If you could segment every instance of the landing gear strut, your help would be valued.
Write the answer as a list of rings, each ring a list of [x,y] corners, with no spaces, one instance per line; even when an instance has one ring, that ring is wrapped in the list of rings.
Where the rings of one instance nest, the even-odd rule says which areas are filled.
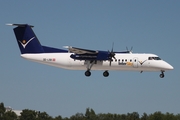
[[[160,78],[164,78],[164,71],[161,71],[161,72],[160,76],[159,74]]]
[[[96,61],[92,61],[94,60],[88,62],[86,68],[87,66],[87,71],[85,72],[85,76],[89,77],[91,74],[90,69],[91,71],[92,66],[94,65]]]
[[[108,77],[109,76],[109,72],[108,71],[104,71],[103,74],[104,77]]]

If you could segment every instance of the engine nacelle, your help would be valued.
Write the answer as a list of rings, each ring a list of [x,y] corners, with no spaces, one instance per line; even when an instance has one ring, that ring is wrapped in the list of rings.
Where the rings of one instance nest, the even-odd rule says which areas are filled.
[[[78,60],[109,60],[109,52],[102,51],[98,51],[98,53],[96,54],[72,54],[69,56],[73,59]]]

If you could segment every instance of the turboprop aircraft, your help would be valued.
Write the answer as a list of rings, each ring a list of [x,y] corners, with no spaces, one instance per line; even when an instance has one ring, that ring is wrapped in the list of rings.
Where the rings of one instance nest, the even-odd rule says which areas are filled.
[[[134,71],[138,71],[142,73],[144,71],[159,71],[160,73],[160,77],[163,78],[164,76],[164,72],[167,70],[172,70],[173,68],[171,65],[166,62],[156,55],[154,54],[137,53],[133,53],[129,50],[125,51],[115,52],[113,50],[113,46],[111,51],[93,50],[84,49],[70,46],[64,46],[67,50],[50,47],[41,45],[38,39],[32,29],[34,26],[26,24],[8,24],[6,25],[17,26],[13,29],[20,49],[21,54],[21,58],[22,57],[28,60],[48,65],[72,70],[85,70],[85,76],[90,76],[91,74],[91,70],[100,70],[104,71],[103,74],[104,78],[109,76],[109,71],[112,70]]]

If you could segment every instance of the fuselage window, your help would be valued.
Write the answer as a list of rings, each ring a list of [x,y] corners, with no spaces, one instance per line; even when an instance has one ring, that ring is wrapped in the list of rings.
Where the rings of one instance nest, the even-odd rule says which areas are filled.
[[[133,61],[136,62],[136,59]]]
[[[132,62],[131,58],[130,61],[131,62]]]
[[[127,59],[124,60],[127,62]]]
[[[161,58],[157,57],[155,57],[155,60],[161,60]]]
[[[122,62],[124,62],[124,59],[122,59]]]
[[[148,60],[153,60],[153,57],[149,57]]]
[[[120,62],[120,58],[118,61]]]

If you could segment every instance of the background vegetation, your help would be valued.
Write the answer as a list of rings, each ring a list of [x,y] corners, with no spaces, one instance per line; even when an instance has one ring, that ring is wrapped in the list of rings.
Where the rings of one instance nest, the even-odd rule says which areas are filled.
[[[81,113],[77,113],[68,118],[67,117],[63,118],[59,115],[60,116],[54,117],[54,118],[50,116],[45,112],[41,112],[33,110],[26,109],[22,110],[21,115],[22,116],[18,116],[12,111],[6,111],[6,110],[3,103],[0,103],[0,120],[180,120],[180,114],[175,115],[171,113],[168,113],[168,112],[164,114],[159,111],[149,115],[145,113],[141,116],[136,112],[124,114],[117,114],[105,113],[107,114],[102,113],[96,114],[94,110],[89,108],[86,109],[85,114]]]

